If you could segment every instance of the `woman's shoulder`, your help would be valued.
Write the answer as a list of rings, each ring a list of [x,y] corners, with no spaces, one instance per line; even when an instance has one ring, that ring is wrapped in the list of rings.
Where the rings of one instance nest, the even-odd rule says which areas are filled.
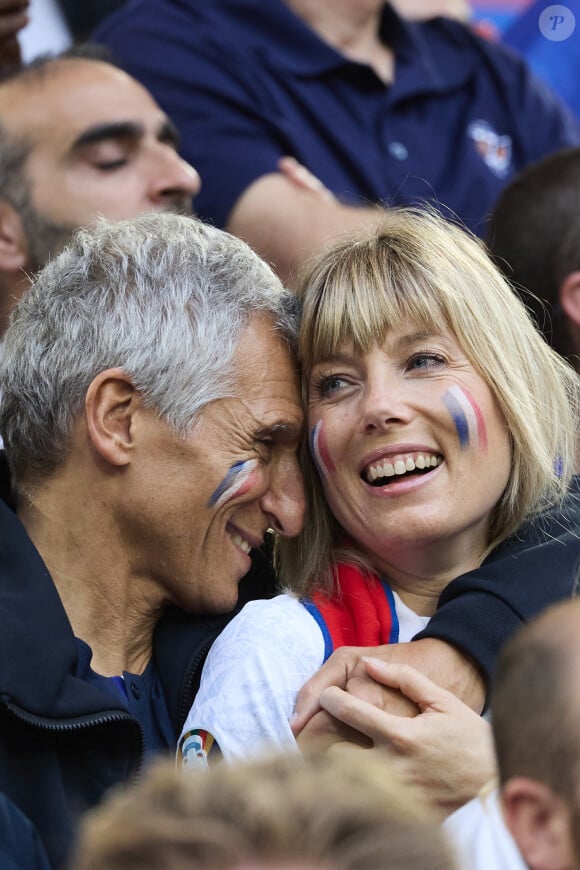
[[[311,617],[297,597],[290,593],[283,593],[270,599],[250,601],[228,625],[214,643],[208,657],[208,671],[219,661],[223,662],[224,658],[239,660],[244,657],[245,661],[276,658],[288,662],[296,658],[305,659],[311,658],[321,666],[324,656],[324,647],[320,633]]]

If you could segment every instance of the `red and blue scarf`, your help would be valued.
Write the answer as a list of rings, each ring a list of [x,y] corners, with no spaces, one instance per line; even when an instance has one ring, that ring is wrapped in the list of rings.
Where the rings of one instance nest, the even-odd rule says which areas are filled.
[[[336,593],[331,597],[321,593],[316,593],[309,598],[301,599],[301,602],[318,624],[322,632],[325,645],[325,662],[335,649],[341,646],[376,646],[386,644],[397,643],[399,636],[399,626],[393,593],[389,585],[376,575],[366,573],[356,566],[340,563],[335,570]]]

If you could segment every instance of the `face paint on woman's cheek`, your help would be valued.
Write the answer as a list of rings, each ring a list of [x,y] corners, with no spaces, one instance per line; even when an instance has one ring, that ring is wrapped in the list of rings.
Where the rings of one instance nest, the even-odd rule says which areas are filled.
[[[487,434],[486,427],[481,410],[473,397],[465,390],[457,386],[453,386],[443,394],[442,399],[454,422],[460,444],[461,449],[472,449],[478,447],[487,449]]]
[[[320,476],[323,479],[327,477],[329,473],[335,471],[335,467],[329,453],[325,435],[322,425],[321,419],[313,428],[310,433],[310,448],[312,456]]]
[[[213,493],[208,502],[209,507],[219,508],[227,502],[237,497],[244,495],[250,488],[252,483],[249,479],[250,475],[258,465],[258,459],[253,459],[236,463],[230,467],[225,477]]]

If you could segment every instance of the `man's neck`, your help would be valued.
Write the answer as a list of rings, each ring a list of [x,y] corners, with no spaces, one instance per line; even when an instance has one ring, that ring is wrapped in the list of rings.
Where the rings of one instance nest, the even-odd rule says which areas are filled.
[[[371,66],[379,78],[389,85],[394,79],[394,53],[380,40],[380,25],[382,10],[385,3],[380,0],[367,0],[354,3],[350,0],[334,0],[328,3],[323,0],[286,0],[287,5],[315,31],[322,39],[351,60]]]
[[[76,497],[67,497],[65,487],[45,485],[28,500],[20,500],[18,515],[50,572],[75,635],[85,641],[93,651],[92,668],[104,676],[120,675],[124,670],[141,674],[151,658],[153,632],[164,603],[150,578],[139,576],[132,567],[131,560],[113,523],[109,522],[96,503],[91,504],[90,493],[79,484],[73,492],[82,493],[82,505]]]

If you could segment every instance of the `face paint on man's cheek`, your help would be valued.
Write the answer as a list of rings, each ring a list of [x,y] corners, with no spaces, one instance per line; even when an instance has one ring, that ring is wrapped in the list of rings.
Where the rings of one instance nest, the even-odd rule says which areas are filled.
[[[320,476],[323,480],[332,472],[336,470],[329,453],[325,435],[321,419],[313,428],[310,433],[310,448],[312,456]]]
[[[258,467],[258,459],[237,462],[231,466],[226,475],[209,499],[208,506],[218,508],[234,498],[244,495],[250,488],[253,483],[249,480],[251,473]]]
[[[461,448],[467,449],[479,447],[483,449],[487,449],[487,432],[481,409],[469,392],[457,386],[453,386],[443,394],[442,399],[454,422]]]

